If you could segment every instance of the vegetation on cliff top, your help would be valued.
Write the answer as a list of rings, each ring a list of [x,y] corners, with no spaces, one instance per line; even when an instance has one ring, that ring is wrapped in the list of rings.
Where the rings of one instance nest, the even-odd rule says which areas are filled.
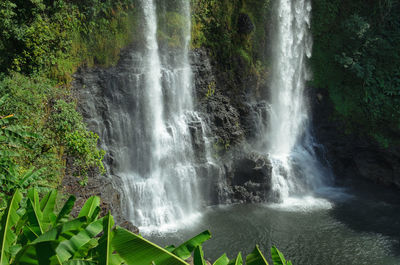
[[[312,26],[314,41],[314,51],[312,61],[314,76],[313,85],[319,88],[327,88],[335,107],[337,117],[345,122],[349,131],[372,136],[385,146],[400,144],[400,18],[400,3],[395,0],[361,1],[333,1],[319,0],[313,2],[313,17]]]
[[[231,82],[243,75],[255,75],[260,79],[267,72],[268,66],[268,41],[269,35],[268,30],[269,14],[271,7],[270,1],[260,0],[232,0],[210,1],[192,0],[192,47],[197,48],[201,47],[206,48],[209,54],[215,61],[219,69],[229,76]],[[239,93],[241,88],[231,85],[231,89]]]

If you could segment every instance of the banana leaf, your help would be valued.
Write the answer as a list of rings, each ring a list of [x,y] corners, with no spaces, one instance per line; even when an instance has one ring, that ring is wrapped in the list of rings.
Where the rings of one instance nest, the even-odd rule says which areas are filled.
[[[61,264],[54,252],[53,244],[57,244],[57,241],[44,241],[39,243],[33,244],[29,244],[24,246],[21,251],[19,251],[15,258],[15,264],[32,265],[53,265],[57,264],[61,265]]]
[[[285,259],[283,254],[274,246],[271,249],[271,254],[272,260],[274,265],[288,265],[292,263],[290,262],[287,263]]]
[[[268,263],[263,255],[260,250],[258,245],[256,245],[256,246],[252,253],[249,254],[246,258],[246,265],[268,265]]]
[[[173,245],[168,245],[170,246],[165,247],[166,250],[170,252],[172,252],[177,248]]]
[[[96,263],[92,261],[82,260],[69,260],[71,261],[64,262],[63,265],[96,265]]]
[[[236,258],[232,260],[227,264],[232,265],[241,265],[243,264],[243,260],[242,257],[241,252],[239,252]]]
[[[77,258],[79,255],[79,251],[103,230],[103,219],[100,219],[90,224],[84,229],[68,240],[65,240],[60,243],[56,249],[56,252],[62,262],[65,262],[72,257]]]
[[[9,264],[9,261],[11,249],[10,249],[14,244],[18,236],[14,234],[13,228],[17,223],[20,218],[19,214],[17,212],[20,206],[20,203],[22,199],[22,194],[17,190],[16,190],[7,207],[3,215],[1,220],[0,239],[1,248],[0,251],[0,265],[4,265]]]
[[[91,196],[86,202],[82,208],[78,216],[79,217],[86,216],[89,218],[91,217],[96,210],[96,208],[100,206],[100,198],[96,196]]]
[[[29,230],[33,232],[33,235],[31,235],[31,242],[36,236],[36,238],[40,236],[44,231],[42,222],[43,214],[40,209],[39,197],[37,192],[36,189],[32,189],[28,191],[27,210],[28,222],[28,226]]]
[[[99,260],[98,264],[101,265],[111,265],[120,264],[123,262],[122,261],[118,256],[113,254],[113,247],[112,243],[114,235],[114,231],[112,229],[113,225],[114,227],[114,222],[113,218],[109,212],[103,219],[102,222],[104,235],[99,239],[99,243],[97,249],[98,256]]]
[[[227,254],[224,254],[214,262],[213,265],[227,265],[229,262],[229,258],[225,255]]]
[[[18,176],[19,180],[17,184],[19,188],[23,189],[24,188],[25,188],[31,183],[35,180],[39,178],[46,169],[47,168],[42,168],[38,170],[35,171],[35,168],[33,167],[29,169],[25,174]]]
[[[206,262],[204,258],[204,253],[202,249],[201,245],[200,245],[196,247],[194,252],[194,256],[193,261],[194,259],[194,265],[206,265]]]
[[[65,240],[65,234],[72,232],[80,231],[87,222],[87,217],[81,217],[60,225],[44,233],[38,237],[30,243],[25,245],[17,254],[15,258],[15,264],[36,265],[45,265],[62,264],[62,262],[56,251],[59,244]]]
[[[51,224],[52,225],[56,217],[54,212],[55,204],[56,204],[57,192],[56,190],[52,190],[51,192],[47,193],[45,197],[40,201],[40,208],[42,212],[42,223],[46,232],[49,228]]]
[[[191,254],[195,249],[195,248],[199,246],[206,241],[211,238],[211,234],[208,230],[199,234],[181,245],[172,251],[172,253],[184,260],[189,258],[190,256],[191,258]]]
[[[117,227],[115,233],[112,243],[114,249],[122,258],[126,264],[151,264],[153,263],[157,265],[189,265],[185,261],[165,249],[154,244],[145,239],[140,236],[130,232],[123,228]]]
[[[57,216],[55,222],[55,224],[59,224],[63,219],[67,217],[67,215],[69,215],[74,206],[76,199],[74,196],[70,196]]]

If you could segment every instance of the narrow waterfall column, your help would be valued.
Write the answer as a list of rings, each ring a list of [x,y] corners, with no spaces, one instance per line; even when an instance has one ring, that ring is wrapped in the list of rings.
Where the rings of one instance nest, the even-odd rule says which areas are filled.
[[[276,26],[273,63],[273,73],[271,85],[271,113],[269,119],[269,128],[266,134],[269,152],[273,166],[272,179],[273,194],[282,201],[292,195],[305,195],[321,184],[321,179],[318,162],[314,154],[312,136],[309,129],[308,111],[304,95],[305,83],[309,75],[306,65],[307,59],[311,57],[312,41],[310,30],[311,0],[278,0],[276,11]]]

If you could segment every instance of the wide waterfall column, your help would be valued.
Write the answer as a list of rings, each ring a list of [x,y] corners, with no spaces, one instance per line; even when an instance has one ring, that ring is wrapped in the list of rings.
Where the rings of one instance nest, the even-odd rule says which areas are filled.
[[[146,128],[138,128],[139,140],[145,143],[145,148],[149,149],[149,156],[141,160],[147,166],[137,165],[146,169],[142,170],[137,168],[132,171],[121,173],[124,184],[125,197],[128,213],[133,220],[140,225],[147,225],[152,222],[161,223],[168,221],[168,216],[172,214],[169,203],[165,199],[166,194],[160,163],[165,155],[166,149],[164,145],[170,137],[167,132],[164,121],[164,113],[163,94],[161,82],[162,73],[161,70],[161,63],[157,38],[157,20],[155,3],[151,0],[142,0],[141,4],[144,16],[144,22],[145,48],[143,58],[144,63],[143,84],[142,88],[144,91],[142,99],[138,99],[143,110],[141,119],[145,119],[145,121],[137,124],[143,124]],[[126,148],[134,148],[132,145]]]
[[[183,0],[175,3],[177,9],[170,12],[176,12],[186,20],[180,31],[182,42],[180,46],[171,48],[166,45],[159,45],[157,37],[158,27],[156,1],[152,0],[141,0],[144,17],[144,24],[145,46],[142,54],[143,62],[143,72],[137,76],[132,87],[137,95],[133,100],[137,104],[128,115],[132,118],[133,127],[138,126],[131,132],[125,132],[120,138],[131,145],[123,147],[134,152],[120,151],[132,157],[132,165],[128,165],[118,169],[117,175],[121,177],[123,184],[123,196],[122,202],[127,213],[127,217],[144,232],[161,231],[169,230],[181,226],[182,222],[190,222],[192,217],[197,215],[202,204],[201,187],[201,179],[197,174],[197,162],[192,143],[193,130],[199,130],[200,134],[204,135],[203,123],[200,117],[193,109],[192,86],[192,74],[188,56],[191,39],[191,30],[190,1]],[[135,139],[130,142],[129,136]]]
[[[305,83],[309,75],[306,65],[307,59],[311,57],[312,41],[310,30],[311,0],[277,0],[276,13],[276,22],[277,28],[275,34],[273,65],[273,72],[271,84],[271,111],[269,119],[269,128],[266,134],[268,145],[268,151],[270,155],[273,167],[272,174],[272,188],[275,196],[282,201],[292,195],[304,195],[320,184],[323,176],[320,176],[319,163],[314,154],[312,136],[309,129],[309,115],[304,96]]]

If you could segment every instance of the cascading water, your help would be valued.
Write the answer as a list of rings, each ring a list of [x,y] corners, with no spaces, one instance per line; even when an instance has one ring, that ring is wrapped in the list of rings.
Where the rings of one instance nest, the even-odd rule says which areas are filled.
[[[143,42],[121,54],[121,60],[115,69],[102,72],[98,81],[85,80],[81,82],[88,85],[85,89],[85,111],[90,127],[99,134],[103,149],[107,150],[106,161],[109,166],[108,171],[121,194],[122,214],[140,228],[141,232],[170,230],[197,215],[208,194],[204,192],[208,184],[207,177],[212,166],[206,133],[207,127],[198,113],[194,111],[192,93],[193,88],[191,67],[189,61],[189,51],[191,28],[190,1],[184,0],[169,2],[150,0],[140,0],[143,28]],[[174,29],[178,41],[171,45],[167,41],[160,40],[160,31],[166,30],[158,27],[160,16],[172,15],[174,19],[180,20],[182,25]]]
[[[273,73],[271,85],[272,89],[271,96],[271,106],[267,136],[267,145],[273,167],[272,172],[272,188],[274,196],[283,202],[291,196],[302,196],[307,194],[323,184],[323,178],[322,167],[318,161],[314,151],[315,145],[309,127],[309,118],[306,100],[304,96],[305,82],[310,76],[306,64],[307,59],[311,57],[312,41],[310,30],[311,0],[278,0],[276,11],[276,31],[275,35]]]
[[[198,211],[201,203],[200,186],[196,171],[191,132],[189,124],[197,123],[203,128],[201,119],[193,110],[191,71],[188,56],[191,29],[190,22],[190,2],[181,0],[180,9],[181,16],[185,18],[185,27],[182,31],[182,42],[179,48],[172,52],[168,50],[162,53],[157,42],[157,13],[155,4],[153,0],[141,0],[144,16],[145,51],[144,58],[143,89],[144,97],[142,103],[146,113],[145,127],[135,143],[143,142],[149,150],[146,161],[141,160],[144,165],[119,173],[123,181],[124,195],[129,218],[142,229],[150,228],[152,230],[170,226],[183,219],[187,219]]]

